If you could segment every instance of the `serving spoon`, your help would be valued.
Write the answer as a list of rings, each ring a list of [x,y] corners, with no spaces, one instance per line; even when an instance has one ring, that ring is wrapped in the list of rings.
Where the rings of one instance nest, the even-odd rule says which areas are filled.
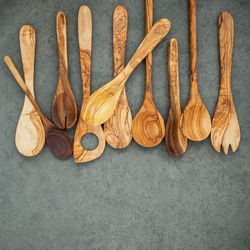
[[[73,127],[76,122],[77,118],[77,107],[74,95],[72,91],[68,76],[68,70],[67,47],[67,41],[66,22],[66,18],[64,12],[58,12],[56,20],[57,30],[58,51],[59,57],[59,76],[57,88],[53,99],[52,108],[52,117],[54,122],[58,127],[62,129],[69,128]]]
[[[148,53],[152,51],[167,34],[169,32],[171,24],[168,19],[163,18],[156,23],[154,25],[142,42],[139,46],[137,50],[127,65],[114,79],[103,86],[93,93],[90,97],[83,111],[83,119],[89,123],[97,125],[106,122],[110,118],[113,113],[115,109],[120,96],[122,90],[128,78],[133,71],[140,62],[146,57]]]
[[[152,88],[152,51],[147,56],[145,61],[146,71],[146,83],[144,100],[142,105],[139,111],[134,118],[132,124],[132,129],[133,137],[136,142],[142,146],[147,147],[153,147],[157,145],[161,142],[164,137],[165,133],[165,126],[164,121],[161,115],[157,109],[153,99]],[[153,19],[153,0],[146,0],[146,31],[146,35],[152,27]]]
[[[73,143],[71,139],[67,133],[65,131],[58,128],[51,122],[48,120],[41,110],[30,91],[17,70],[15,66],[11,60],[8,56],[5,56],[4,59],[5,62],[11,72],[21,88],[26,95],[27,96],[41,118],[45,131],[45,135],[46,141],[50,149],[54,155],[60,158],[66,158],[72,155],[73,147]]]

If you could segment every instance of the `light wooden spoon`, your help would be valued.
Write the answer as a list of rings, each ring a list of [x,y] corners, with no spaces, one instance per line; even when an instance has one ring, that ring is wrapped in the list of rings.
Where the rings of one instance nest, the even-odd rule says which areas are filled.
[[[128,146],[132,138],[132,117],[128,102],[126,95],[125,87],[124,87],[119,98],[116,108],[113,114],[110,118],[104,125],[104,131],[106,140],[111,147],[118,148],[124,148]],[[113,16],[113,40],[114,62],[114,78],[123,70],[125,63],[125,52],[126,48],[127,34],[128,16],[126,8],[123,6],[117,6],[114,11]]]
[[[73,152],[75,162],[79,163],[83,162],[87,162],[95,159],[100,156],[103,152],[105,147],[105,137],[101,126],[89,124],[83,120],[82,114],[80,114],[77,125],[75,134],[74,143],[74,147]],[[87,6],[81,6],[79,10],[78,17],[78,34],[80,55],[81,71],[83,89],[83,93],[82,110],[83,110],[89,98],[90,94],[90,81],[91,59],[92,33],[92,18],[90,10]],[[92,150],[88,150],[83,147],[81,141],[82,137],[87,133],[91,133],[97,136],[99,142],[97,147]]]
[[[181,107],[180,107],[179,84],[178,56],[178,44],[176,39],[171,39],[169,43],[168,54],[168,64],[169,86],[169,110],[167,122],[166,127],[166,133],[165,140],[168,152],[174,156],[179,156],[185,153],[187,146],[187,138],[183,134],[180,128]]]
[[[18,151],[22,154],[26,156],[32,156],[36,155],[43,149],[45,141],[45,134],[43,125],[41,121],[40,117],[27,97],[25,96],[24,104],[18,123],[16,131],[15,141]],[[34,29],[30,25],[26,25],[21,28],[19,38],[20,36],[20,45],[23,67],[24,75],[27,87],[34,97],[34,74],[35,52],[36,38]]]
[[[191,87],[189,99],[181,117],[181,121],[180,125],[183,133],[188,139],[195,141],[199,141],[203,140],[209,136],[211,129],[211,120],[208,112],[201,99],[198,91],[197,80],[197,52],[196,29],[196,0],[189,0],[189,7],[190,29],[190,51],[191,59],[190,57],[191,69]]]
[[[8,56],[4,56],[4,60],[6,64],[15,78],[17,82],[32,104],[41,118],[44,128],[46,141],[50,149],[54,155],[60,158],[67,158],[72,155],[73,147],[73,143],[71,139],[67,133],[63,130],[58,128],[51,122],[47,119],[39,107],[35,100],[33,96],[30,92],[16,68],[11,60]]]
[[[139,111],[134,118],[132,124],[132,129],[133,137],[136,142],[142,146],[147,147],[153,147],[157,145],[161,142],[164,137],[165,133],[165,126],[164,121],[162,117],[157,109],[153,99],[152,88],[152,53],[149,53],[146,58],[145,62],[146,70],[146,83],[144,100],[142,105]],[[153,19],[153,0],[146,0],[146,35],[152,27]]]
[[[228,149],[231,144],[232,151],[235,152],[239,146],[240,140],[240,129],[238,119],[233,100],[232,92],[231,87],[231,77],[232,55],[233,51],[234,29],[234,23],[231,14],[227,12],[222,12],[218,19],[219,31],[220,56],[221,74],[221,80],[220,91],[216,108],[213,119],[211,133],[211,141],[214,148],[217,152],[220,152],[221,144],[225,154],[228,154]]]
[[[77,108],[75,98],[73,93],[71,87],[68,76],[68,70],[67,47],[67,41],[66,22],[66,18],[64,13],[60,11],[57,15],[57,37],[58,43],[59,65],[59,76],[57,88],[54,97],[52,107],[52,117],[55,124],[61,129],[73,127],[76,122],[77,118]]]
[[[83,112],[83,119],[89,123],[97,125],[106,122],[110,118],[113,113],[115,109],[121,93],[123,89],[126,82],[130,75],[136,67],[147,55],[150,52],[154,49],[167,34],[170,29],[171,24],[168,19],[161,19],[155,24],[146,36],[129,62],[125,68],[111,81],[106,84],[91,95],[89,100]]]

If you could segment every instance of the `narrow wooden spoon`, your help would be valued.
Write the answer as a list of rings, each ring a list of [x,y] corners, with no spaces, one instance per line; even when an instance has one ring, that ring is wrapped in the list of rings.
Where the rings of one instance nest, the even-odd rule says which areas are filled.
[[[89,124],[82,119],[82,114],[80,114],[77,125],[75,134],[74,143],[74,159],[76,163],[87,162],[93,160],[99,157],[103,153],[105,146],[105,137],[101,126]],[[90,95],[90,81],[91,59],[92,33],[92,18],[90,10],[87,6],[81,6],[79,10],[78,17],[78,34],[80,55],[81,71],[83,89],[83,93],[82,110],[83,110]],[[83,147],[81,141],[82,137],[87,133],[91,133],[97,136],[99,143],[97,147],[92,150],[88,150]]]
[[[18,123],[16,131],[15,141],[18,151],[22,154],[26,156],[33,156],[39,153],[43,149],[45,141],[45,134],[43,125],[41,121],[40,117],[27,97],[25,96],[24,104]],[[20,36],[20,45],[23,67],[24,75],[27,87],[34,97],[34,74],[35,52],[36,38],[34,29],[30,25],[26,25],[21,28],[19,38]]]
[[[142,105],[139,111],[134,118],[132,124],[132,129],[133,137],[136,142],[142,146],[147,147],[153,147],[159,144],[162,140],[165,134],[165,126],[164,121],[162,117],[157,109],[153,99],[152,88],[152,53],[149,53],[146,58],[145,62],[146,68],[146,83],[144,100]],[[146,0],[146,35],[152,27],[153,19],[153,0]]]
[[[124,86],[126,82],[130,75],[136,67],[147,55],[150,52],[154,49],[167,34],[170,29],[171,24],[168,19],[161,19],[155,24],[146,36],[129,62],[125,68],[111,81],[106,84],[91,95],[89,99],[83,112],[83,119],[89,123],[97,125],[106,122],[110,118],[113,113],[115,109],[121,93]]]
[[[240,129],[238,119],[233,100],[232,92],[231,87],[231,77],[232,55],[233,51],[234,29],[234,24],[233,19],[230,13],[226,12],[222,12],[218,19],[219,31],[220,56],[221,74],[221,79],[220,90],[217,104],[213,119],[211,133],[211,141],[214,148],[217,152],[220,152],[221,144],[225,154],[228,154],[228,149],[231,144],[232,151],[235,152],[239,145],[240,139]]]
[[[183,134],[180,128],[181,107],[180,107],[179,84],[178,56],[178,44],[176,39],[171,39],[169,43],[168,54],[168,64],[169,86],[169,110],[167,122],[166,127],[166,133],[165,140],[168,152],[174,156],[179,156],[185,153],[187,146],[187,138]]]
[[[74,95],[72,91],[68,76],[68,70],[67,47],[67,43],[66,22],[66,18],[64,13],[60,11],[57,15],[57,37],[58,43],[59,65],[59,76],[57,88],[54,97],[52,107],[52,117],[55,124],[61,129],[73,127],[76,122],[77,118],[77,107]]]
[[[66,158],[72,155],[73,147],[73,143],[71,139],[67,133],[65,131],[58,128],[51,122],[47,119],[39,107],[31,93],[27,87],[19,73],[11,60],[8,56],[4,56],[4,60],[6,64],[15,78],[21,88],[26,95],[27,96],[39,115],[42,121],[45,131],[45,135],[46,141],[50,149],[54,155],[60,158]]]
[[[211,120],[208,112],[200,97],[198,90],[197,81],[197,52],[196,29],[196,0],[189,0],[189,7],[190,29],[190,47],[191,61],[190,59],[191,65],[191,87],[189,99],[181,117],[181,121],[180,125],[183,133],[188,139],[195,141],[199,141],[203,140],[209,136],[211,129]]]
[[[122,90],[115,110],[113,114],[110,118],[104,125],[104,132],[106,140],[111,147],[118,148],[124,148],[128,146],[132,138],[132,117],[128,102],[126,95],[125,86]],[[114,11],[113,16],[113,40],[114,62],[114,78],[123,70],[125,63],[125,52],[126,48],[127,34],[128,16],[126,8],[123,6],[117,6]]]

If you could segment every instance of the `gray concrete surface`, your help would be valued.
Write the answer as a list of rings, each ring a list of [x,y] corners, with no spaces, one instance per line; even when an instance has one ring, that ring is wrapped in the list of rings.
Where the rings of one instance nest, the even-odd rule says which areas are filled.
[[[69,1],[65,0],[44,0],[40,1],[24,0],[0,0],[0,198],[0,249],[131,249],[250,249],[250,143],[249,139],[250,121],[249,42],[250,0],[221,0],[197,1],[198,45],[198,78],[200,94],[212,117],[216,104],[219,85],[219,57],[217,20],[220,13],[227,10],[233,14],[235,25],[235,34],[232,76],[232,89],[241,129],[241,143],[236,153],[231,153],[227,156],[214,152],[209,139],[198,143],[190,142],[186,154],[178,159],[169,155],[163,142],[157,147],[150,149],[142,148],[133,141],[127,149],[115,150],[108,146],[101,158],[86,164],[76,165],[72,158],[63,161],[54,157],[46,145],[41,154],[33,158],[27,158],[19,154],[14,143],[16,125],[22,108],[24,96],[3,61],[4,54],[11,56],[21,73],[22,68],[19,44],[19,31],[23,24],[29,24],[34,27],[37,37],[35,79],[35,89],[37,101],[47,116],[51,119],[51,105],[57,82],[58,55],[55,25],[56,14],[60,9],[66,13],[68,26],[68,51],[70,80],[79,108],[82,99],[77,33],[77,18],[78,8],[85,3],[90,7],[93,17],[93,51],[91,81],[93,91],[112,78],[113,73],[112,48],[112,11],[119,3],[127,6],[129,18],[128,41],[126,59],[128,61],[144,36],[144,0]],[[166,120],[168,109],[167,48],[169,38],[177,38],[179,45],[180,86],[182,109],[185,105],[188,97],[190,84],[189,61],[188,0],[157,0],[154,5],[154,21],[165,16],[171,20],[172,28],[169,34],[153,53],[153,88],[156,105]],[[128,79],[127,92],[133,116],[139,110],[144,94],[145,72],[143,62]],[[73,128],[69,134],[75,134]]]

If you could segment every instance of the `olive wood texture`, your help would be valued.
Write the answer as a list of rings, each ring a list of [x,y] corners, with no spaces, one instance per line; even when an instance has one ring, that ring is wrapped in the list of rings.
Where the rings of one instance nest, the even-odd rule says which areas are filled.
[[[16,130],[15,141],[18,151],[22,154],[26,156],[32,156],[36,155],[41,152],[44,146],[45,142],[45,134],[43,125],[41,121],[40,117],[27,97],[25,96],[23,107],[18,123]],[[36,37],[34,29],[30,25],[26,25],[21,28],[19,36],[20,41],[20,45],[23,67],[24,77],[28,88],[32,94],[34,98],[34,73],[35,53]]]
[[[110,118],[104,125],[104,132],[107,143],[111,146],[115,148],[124,148],[128,146],[131,141],[132,137],[132,117],[127,98],[125,89],[125,85],[119,98],[117,105],[113,114]],[[128,16],[126,8],[123,6],[117,6],[114,11],[113,16],[113,42],[114,64],[114,78],[123,70],[125,63],[125,52],[126,48],[127,36]]]
[[[125,68],[112,80],[100,88],[91,95],[89,99],[83,112],[83,119],[89,123],[97,125],[106,122],[110,118],[113,113],[115,109],[121,93],[127,80],[132,72],[138,65],[147,55],[150,52],[154,49],[167,34],[169,32],[171,24],[169,20],[164,18],[155,23],[155,24],[139,46],[138,48]]]
[[[205,139],[209,136],[211,129],[211,120],[208,112],[200,97],[198,90],[197,81],[197,51],[196,28],[196,0],[189,0],[189,8],[190,30],[190,54],[191,76],[191,87],[189,99],[187,104],[182,114],[181,119],[181,124],[180,124],[183,134],[189,139],[195,141],[200,141]]]
[[[8,56],[5,56],[4,59],[5,62],[8,67],[21,88],[26,95],[27,96],[39,115],[42,121],[45,131],[45,135],[46,141],[50,149],[54,155],[60,158],[66,158],[72,155],[73,147],[73,143],[71,139],[67,133],[65,131],[58,128],[51,122],[47,119],[39,107],[30,91],[29,90],[19,73],[11,60]]]
[[[59,62],[59,76],[57,88],[54,97],[52,107],[52,117],[54,122],[58,127],[62,129],[69,128],[73,127],[76,122],[77,118],[77,107],[74,95],[71,88],[68,75],[68,70],[67,47],[67,39],[66,22],[66,18],[64,13],[60,11],[57,15],[56,21],[57,33],[58,48]]]
[[[231,144],[232,151],[235,152],[239,145],[240,139],[240,129],[238,119],[234,105],[231,87],[231,75],[232,57],[233,51],[234,29],[234,24],[233,19],[230,13],[226,12],[222,12],[218,19],[219,33],[220,57],[221,75],[221,79],[219,95],[218,100],[213,119],[212,123],[211,136],[211,141],[214,148],[217,152],[220,152],[221,144],[225,154],[228,154],[228,149]]]
[[[156,146],[161,142],[165,135],[165,126],[164,121],[162,117],[157,109],[153,99],[152,88],[152,53],[149,53],[145,60],[146,73],[145,90],[145,94],[143,103],[139,111],[134,118],[132,124],[132,129],[133,137],[136,142],[142,146],[147,147],[152,147]],[[146,18],[146,35],[152,27],[153,19],[153,0],[146,0],[145,3],[146,7],[145,10],[146,10],[145,14]]]
[[[178,57],[178,44],[176,39],[171,39],[169,43],[168,54],[168,64],[169,86],[169,108],[168,117],[166,125],[166,133],[165,140],[168,152],[174,156],[179,156],[185,153],[187,146],[187,138],[183,134],[180,128],[181,107],[180,107],[179,84],[179,80]]]
[[[80,114],[77,125],[75,134],[74,143],[73,153],[74,159],[76,163],[88,162],[97,158],[102,154],[105,148],[105,137],[101,126],[89,124],[83,120],[82,114]],[[79,10],[78,17],[78,29],[79,49],[80,53],[81,75],[82,79],[83,93],[82,110],[83,110],[90,95],[90,86],[91,58],[92,36],[92,18],[90,9],[86,6],[81,6]],[[88,150],[83,147],[81,141],[83,136],[88,133],[91,133],[97,136],[99,142],[97,147],[92,150]]]

